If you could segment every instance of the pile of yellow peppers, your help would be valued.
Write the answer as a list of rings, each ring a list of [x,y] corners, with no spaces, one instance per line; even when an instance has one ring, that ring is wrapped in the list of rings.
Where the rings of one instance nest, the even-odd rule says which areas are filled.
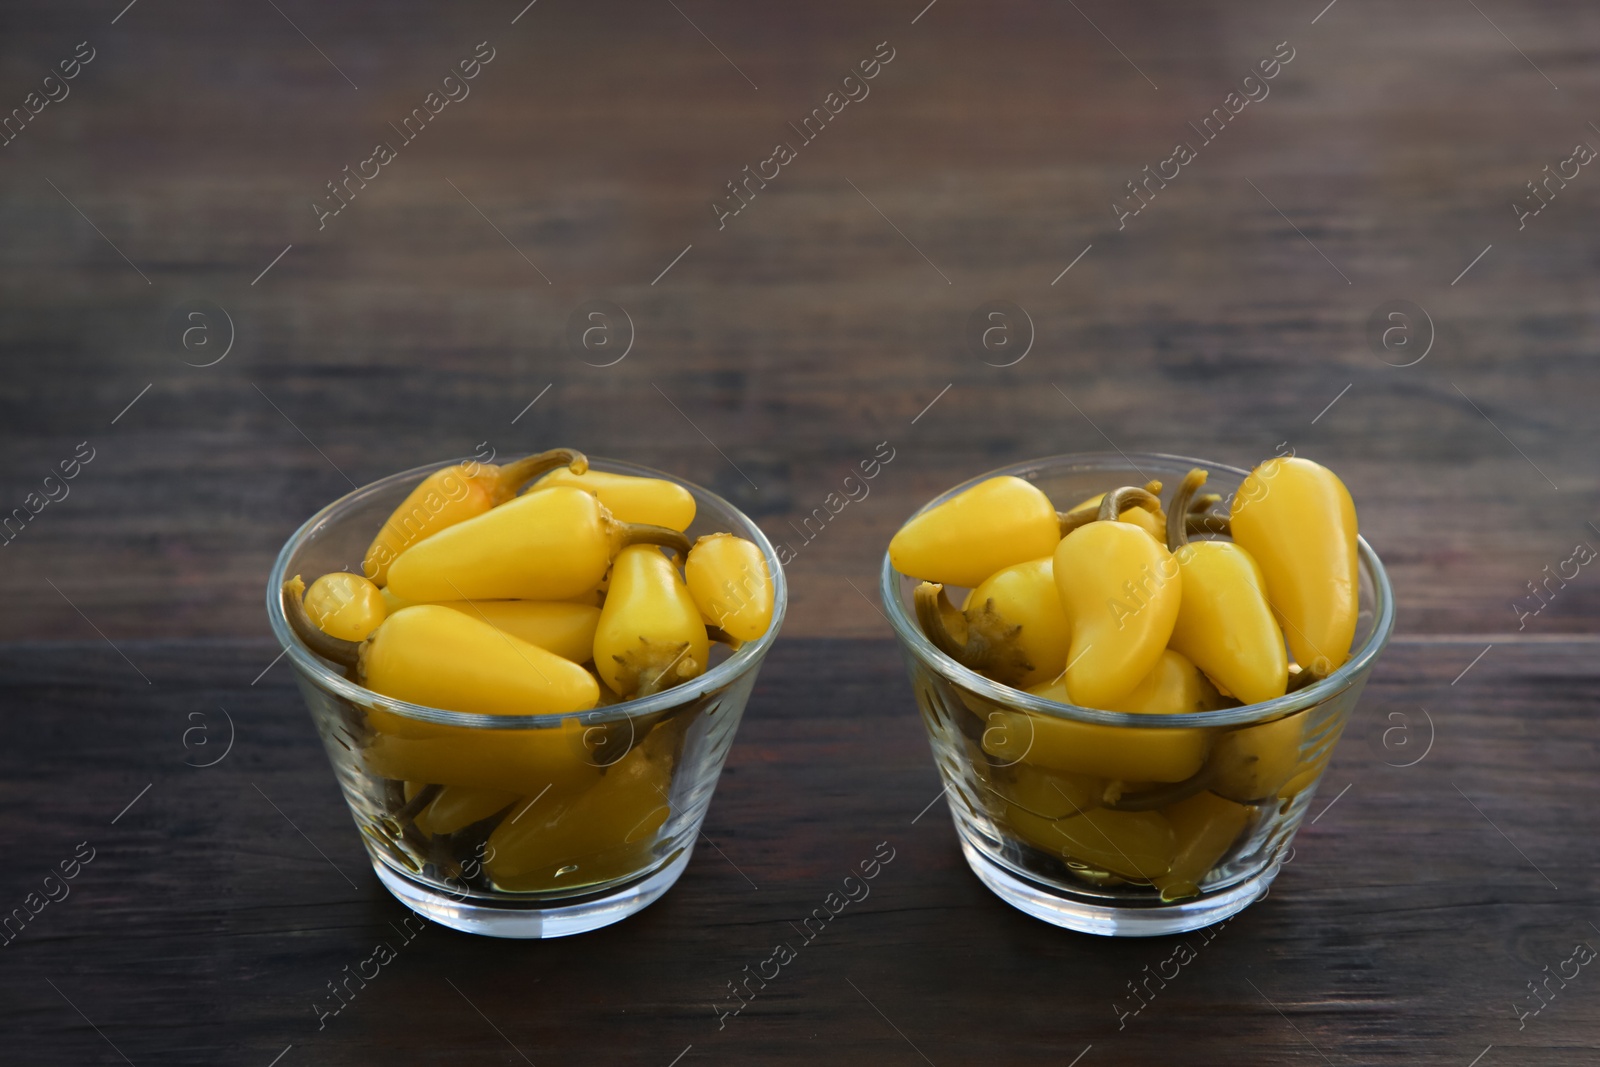
[[[494,715],[550,715],[550,729],[474,729],[429,723],[370,707],[363,712],[371,733],[359,755],[368,771],[393,786],[386,842],[439,865],[450,878],[481,874],[493,888],[512,891],[561,889],[623,877],[648,860],[655,833],[668,819],[672,770],[693,708],[641,718],[608,717],[600,726],[570,714],[658,693],[707,671],[714,640],[736,647],[767,632],[774,610],[773,580],[760,546],[726,532],[687,538],[697,508],[692,494],[673,481],[590,470],[582,453],[557,448],[504,465],[458,464],[436,471],[420,482],[376,533],[359,570],[325,573],[307,589],[298,575],[284,585],[284,609],[298,635],[315,652],[344,666],[352,680],[383,696],[450,711]],[[452,853],[474,839],[477,851],[465,862]]]
[[[1208,473],[1191,470],[1163,507],[1160,482],[1116,488],[1060,512],[1036,484],[1012,476],[991,478],[912,518],[892,539],[889,556],[896,571],[923,581],[914,594],[919,626],[941,653],[995,681],[1059,703],[1141,716],[1196,712],[1266,702],[1328,675],[1348,659],[1358,615],[1357,520],[1350,494],[1335,474],[1312,461],[1288,455],[1263,462],[1243,481],[1226,516],[1213,513],[1221,498],[1201,492]],[[1007,707],[956,687],[968,712],[963,743],[989,812],[1027,843],[1062,858],[1077,877],[1101,885],[1129,882],[1155,886],[1168,901],[1189,898],[1264,810],[1285,803],[1315,781],[1337,737],[1308,735],[1306,713],[1238,728],[1108,726]],[[945,586],[970,588],[958,610]]]

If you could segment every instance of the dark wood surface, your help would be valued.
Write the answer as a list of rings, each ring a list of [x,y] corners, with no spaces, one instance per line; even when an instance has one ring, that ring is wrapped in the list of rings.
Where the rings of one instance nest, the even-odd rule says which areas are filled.
[[[1307,4],[1078,5],[1161,88],[1153,89],[1070,5],[937,3],[914,27],[903,5],[679,6],[761,87],[754,91],[670,5],[536,4],[516,25],[502,2],[283,9],[361,88],[354,91],[270,5],[177,6],[143,0],[112,27],[99,5],[11,4],[0,16],[0,84],[17,100],[86,36],[100,50],[67,97],[0,152],[4,210],[0,505],[15,507],[80,440],[100,450],[64,502],[49,506],[4,552],[2,635],[72,639],[91,633],[64,594],[109,636],[265,635],[260,578],[286,535],[317,506],[356,483],[490,442],[506,453],[561,443],[662,466],[729,493],[783,535],[885,439],[897,460],[795,563],[793,633],[873,633],[871,612],[844,611],[902,517],[952,482],[1022,457],[1085,450],[1164,451],[1249,466],[1286,442],[1340,470],[1359,501],[1363,527],[1393,569],[1407,630],[1497,633],[1516,626],[1510,602],[1596,520],[1594,217],[1600,178],[1585,171],[1519,233],[1509,202],[1594,130],[1596,12],[1575,2],[1487,13],[1561,88],[1557,93],[1471,5],[1341,1],[1313,27]],[[484,38],[499,50],[472,88],[320,233],[309,203]],[[1271,88],[1119,233],[1109,203],[1282,40],[1297,51]],[[718,231],[709,202],[885,39],[897,57],[745,212]],[[1021,363],[1001,369],[977,360],[962,340],[971,311],[997,298],[1027,309],[1038,339]],[[627,309],[638,340],[621,364],[589,367],[563,341],[569,313],[592,298]],[[1439,336],[1416,367],[1388,367],[1367,346],[1367,317],[1392,298],[1427,308]],[[163,324],[200,297],[226,308],[237,336],[226,360],[173,348]],[[1600,583],[1578,582],[1537,622],[1542,632],[1600,629]],[[448,184],[452,182],[550,279],[550,285]],[[129,266],[66,197],[149,278]]]
[[[1600,946],[1596,908],[1593,699],[1600,672],[1589,641],[1497,647],[1451,685],[1481,645],[1401,643],[1383,659],[1272,893],[1211,935],[1117,941],[1057,931],[1003,905],[964,866],[940,791],[910,691],[890,642],[801,639],[779,643],[764,667],[695,855],[678,886],[638,916],[593,934],[547,943],[503,943],[431,927],[406,944],[394,927],[407,913],[374,878],[285,666],[250,684],[276,651],[262,642],[133,642],[122,647],[152,685],[102,644],[9,650],[0,663],[17,706],[1,761],[11,907],[84,839],[97,851],[63,902],[50,904],[0,956],[5,1029],[28,1063],[112,1063],[159,1064],[267,1063],[292,1044],[282,1064],[522,1063],[611,1063],[699,1063],[865,1063],[1066,1064],[1092,1044],[1084,1063],[1190,1063],[1466,1064],[1492,1044],[1482,1064],[1592,1064],[1600,1009],[1586,969],[1520,1030],[1512,1005],[1533,1006],[1524,983],[1554,972],[1579,940]],[[895,852],[866,897],[805,945],[788,923],[797,923],[883,842]],[[314,1005],[382,940],[399,955],[322,1030]],[[732,982],[787,939],[800,953],[741,1014],[718,1024]],[[1120,1031],[1114,1002],[1134,1006],[1124,986],[1173,956],[1182,940],[1198,955]],[[231,713],[237,740],[215,767],[228,733],[219,707]]]
[[[1600,13],[1580,2],[973,4],[463,2],[191,4],[21,0],[0,7],[0,115],[87,39],[95,57],[0,155],[0,517],[86,442],[95,458],[0,551],[0,678],[9,733],[0,755],[6,908],[88,839],[97,857],[0,957],[0,1045],[10,1061],[180,1063],[306,1063],[663,1063],[680,1061],[1023,1063],[1117,1062],[1461,1064],[1593,1062],[1600,1013],[1587,971],[1520,1032],[1510,1006],[1595,930],[1594,691],[1600,583],[1587,567],[1537,615],[1520,620],[1512,602],[1596,531],[1600,327],[1593,295],[1600,174],[1588,165],[1520,230],[1511,204],[1582,141],[1600,148]],[[1118,1033],[1111,1001],[1172,943],[1112,943],[1057,932],[1008,910],[966,872],[942,811],[911,822],[938,786],[883,620],[866,603],[886,539],[907,513],[956,480],[1030,456],[1083,450],[1163,451],[1248,466],[1286,444],[1339,470],[1398,589],[1399,633],[1360,712],[1375,735],[1429,707],[1438,744],[1412,769],[1359,730],[1344,742],[1319,805],[1354,784],[1304,835],[1274,894],[1228,926],[1154,1004]],[[288,533],[352,485],[487,441],[504,455],[562,444],[660,466],[725,492],[796,549],[790,615],[713,806],[700,852],[673,893],[623,926],[561,944],[511,946],[430,930],[320,1034],[310,1002],[403,915],[375,883],[282,664],[251,685],[274,655],[261,607],[264,574]],[[842,917],[761,1000],[719,1032],[710,1004],[856,861],[885,839],[898,851],[866,905]],[[320,232],[309,205],[484,40],[496,56],[428,128]],[[1109,205],[1282,42],[1295,58],[1125,229]],[[1036,340],[1020,363],[992,367],[965,340],[970,316],[989,300],[1025,308]],[[573,311],[598,299],[625,309],[636,337],[626,360],[601,368],[565,340]],[[885,40],[895,58],[811,145],[788,131]],[[799,156],[720,231],[709,204],[782,138]],[[1427,358],[1372,347],[1368,319],[1395,299],[1426,309]],[[884,440],[895,460],[811,542],[793,531]],[[236,749],[213,769],[185,767],[184,731],[225,706],[239,724]],[[204,299],[225,310],[231,330],[213,312],[207,349],[176,345],[171,325]]]

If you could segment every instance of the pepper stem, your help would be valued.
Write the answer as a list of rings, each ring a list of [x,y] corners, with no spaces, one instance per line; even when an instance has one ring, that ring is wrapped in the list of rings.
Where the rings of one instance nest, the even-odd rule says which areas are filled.
[[[1064,537],[1075,529],[1101,518],[1102,498],[1096,502],[1079,505],[1068,511],[1056,513],[1060,529],[1060,536]],[[1164,484],[1158,480],[1149,480],[1143,487],[1144,491],[1158,498]],[[1156,505],[1152,510],[1159,510],[1159,499]],[[1121,517],[1119,512],[1113,517]]]
[[[1188,543],[1188,521],[1192,500],[1195,494],[1208,478],[1208,471],[1195,467],[1187,473],[1176,490],[1167,515],[1166,534],[1169,550],[1174,551]]]
[[[1161,508],[1160,499],[1146,488],[1130,486],[1123,486],[1108,492],[1101,500],[1097,515],[1099,521],[1116,521],[1124,511],[1132,507],[1141,507],[1153,513],[1159,512]]]
[[[914,602],[919,623],[924,633],[939,651],[966,666],[966,641],[958,641],[950,632],[946,623],[946,612],[953,614],[955,610],[946,595],[943,584],[924,582],[915,589]]]
[[[622,548],[638,544],[652,544],[670,548],[678,554],[681,560],[685,560],[692,546],[684,532],[657,525],[617,522],[618,531],[615,551],[620,552]]]
[[[497,473],[498,491],[497,496],[503,496],[507,500],[516,495],[521,487],[536,477],[563,465],[576,475],[587,473],[589,466],[586,455],[571,448],[556,448],[522,458],[500,466]]]
[[[1057,511],[1060,536],[1064,538],[1068,534],[1077,529],[1094,521],[1098,518],[1099,506],[1098,502],[1092,505],[1080,505],[1066,512]]]
[[[914,597],[919,622],[925,633],[940,651],[963,666],[982,673],[1001,684],[1014,685],[1034,669],[1018,642],[1022,627],[995,611],[992,599],[970,606],[965,612],[958,612],[949,600],[941,584],[921,583]],[[960,619],[965,638],[958,640],[950,631],[950,624]]]
[[[1324,679],[1326,675],[1318,671],[1313,667],[1301,667],[1298,671],[1290,672],[1285,693],[1292,693],[1310,686]]]
[[[1229,519],[1224,516],[1208,514],[1197,514],[1192,511],[1185,518],[1185,525],[1187,533],[1191,535],[1204,534],[1231,536],[1231,525]]]
[[[442,791],[443,787],[437,784],[426,784],[407,803],[393,813],[391,818],[397,827],[403,828],[409,826],[420,812],[435,800]]]
[[[282,604],[289,622],[297,637],[314,653],[352,670],[358,666],[360,643],[339,639],[325,633],[312,621],[303,604],[305,585],[301,577],[297,575],[283,584],[282,591]]]
[[[745,643],[719,627],[712,625],[707,625],[707,632],[708,640],[726,645],[736,652]]]

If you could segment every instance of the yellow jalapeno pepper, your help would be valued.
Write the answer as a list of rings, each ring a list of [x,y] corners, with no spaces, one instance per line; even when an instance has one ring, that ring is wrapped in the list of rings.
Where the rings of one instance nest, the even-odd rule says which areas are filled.
[[[1163,901],[1172,902],[1196,896],[1200,891],[1200,884],[1239,838],[1252,819],[1252,809],[1205,791],[1161,809],[1174,834],[1176,850],[1168,873],[1154,879]]]
[[[997,708],[987,713],[982,748],[1001,763],[1026,762],[1045,769],[1120,781],[1175,783],[1192,778],[1205,763],[1209,739],[1207,730],[1199,728],[1132,728],[1082,722]],[[1164,714],[1210,710],[1217,697],[1195,666],[1175,652],[1165,651],[1148,677],[1113,707],[1104,709],[1135,714]],[[1030,694],[1063,703],[1071,703],[1063,678],[1027,689]]]
[[[557,468],[539,478],[528,491],[557,486],[566,486],[584,490],[596,496],[618,521],[661,526],[680,531],[686,531],[696,515],[696,503],[693,496],[684,486],[668,480],[615,473],[590,469],[582,472]]]
[[[1100,809],[1055,822],[1055,828],[1066,841],[1060,850],[1069,861],[1074,860],[1132,879],[1148,881],[1158,878],[1170,870],[1175,850],[1173,831],[1159,812],[1125,812]]]
[[[1311,714],[1308,710],[1300,716],[1304,721],[1298,742],[1299,758],[1292,777],[1277,789],[1277,799],[1285,804],[1293,800],[1298,794],[1315,785],[1329,761],[1346,725],[1342,722],[1314,730]],[[1297,675],[1291,674],[1290,691],[1302,687],[1301,678],[1306,678],[1305,684],[1312,684],[1317,680],[1309,670],[1300,670]]]
[[[1260,568],[1247,551],[1238,544],[1224,541],[1188,542],[1185,519],[1192,494],[1206,481],[1207,472],[1197,469],[1187,475],[1174,497],[1166,531],[1181,578],[1182,598],[1168,647],[1186,656],[1224,690],[1248,705],[1269,700],[1285,694],[1288,666],[1283,634],[1267,601]]]
[[[1180,605],[1182,588],[1177,566],[1166,548],[1132,524],[1114,521],[1130,498],[1153,510],[1160,502],[1143,489],[1127,487],[1110,492],[1101,503],[1101,519],[1078,528],[1064,537],[1054,551],[1054,579],[1073,634],[1067,659],[1066,682],[1072,704],[1109,710],[1114,702],[1130,693],[1155,667],[1171,635]]]
[[[1046,819],[1013,805],[1008,812],[1009,821],[1022,837],[1041,849],[1060,855],[1071,865],[1075,863],[1103,870],[1127,879],[1149,881],[1159,878],[1170,870],[1175,852],[1174,833],[1160,812],[1126,812],[1098,809],[1060,819]]]
[[[599,607],[565,601],[504,600],[500,601],[446,601],[441,604],[483,620],[502,632],[512,635],[575,663],[586,663],[592,654],[593,639],[600,615]]]
[[[1331,757],[1343,730],[1343,724],[1336,728],[1324,731],[1321,736],[1314,739],[1307,737],[1302,739],[1300,761],[1296,764],[1294,776],[1277,788],[1276,795],[1278,800],[1284,804],[1291,802],[1301,793],[1316,784]]]
[[[648,696],[703,673],[708,664],[709,646],[705,623],[674,563],[652,545],[637,545],[622,549],[613,565],[611,583],[595,636],[593,657],[597,671],[606,685],[625,698]]]
[[[312,651],[345,667],[358,682],[377,692],[412,700],[442,696],[446,710],[518,713],[583,709],[593,706],[600,690],[597,681],[582,668],[455,611],[436,605],[415,605],[392,614],[364,643],[336,640],[315,627],[300,600],[305,586],[297,576],[284,584],[283,607],[296,634]],[[370,774],[380,778],[525,795],[550,787],[562,793],[593,784],[601,770],[586,757],[585,728],[576,718],[558,718],[551,729],[493,731],[432,723],[369,706],[363,709],[368,732],[360,736],[359,756]],[[378,657],[362,655],[380,640],[384,643]],[[481,671],[486,659],[494,669],[487,676]],[[375,668],[381,677],[374,681],[367,672]]]
[[[546,729],[489,730],[429,723],[372,707],[365,715],[372,734],[358,754],[369,773],[377,777],[519,796],[533,796],[549,789],[547,796],[568,796],[598,782],[602,769],[589,753],[589,728],[578,717],[562,718]]]
[[[385,620],[388,612],[382,593],[375,584],[363,576],[345,571],[336,571],[319,577],[306,592],[304,602],[306,610],[317,626],[332,637],[349,641],[362,641]]]
[[[448,600],[437,602],[439,606],[450,608],[486,622],[497,629],[526,641],[575,663],[584,663],[591,658],[594,634],[600,615],[600,608],[590,603],[578,603],[569,601],[498,600]],[[391,595],[383,599],[395,605],[391,610],[397,611],[410,605]]]
[[[1105,782],[1093,776],[1046,770],[1027,762],[1020,762],[1013,765],[990,769],[991,779],[985,786],[1006,801],[1043,818],[1056,819],[1078,815],[1099,806]],[[981,766],[989,766],[984,760]]]
[[[572,603],[590,607],[598,608],[603,604],[605,580],[603,579],[599,586],[573,597],[568,597],[552,603]],[[399,598],[388,586],[384,586],[380,591],[388,614],[421,601],[412,601]],[[545,603],[553,601],[528,601],[538,603]],[[439,601],[439,603],[455,603],[452,601]]]
[[[546,451],[502,466],[471,461],[442,468],[423,479],[387,519],[365,554],[362,572],[377,584],[384,585],[390,564],[409,547],[446,528],[482,514],[511,499],[523,483],[554,467],[564,466],[577,475],[587,470],[587,459],[581,453],[565,448]]]
[[[1025,688],[1057,676],[1065,666],[1071,631],[1053,578],[1053,558],[1048,557],[1006,567],[987,578],[969,593],[954,630],[950,620],[956,617],[941,584],[922,583],[915,595],[919,623],[937,648],[960,663],[1001,683]]]
[[[1325,677],[1348,659],[1359,609],[1359,578],[1357,566],[1357,518],[1351,495],[1336,474],[1309,460],[1291,456],[1270,459],[1257,466],[1241,485],[1230,513],[1232,536],[1256,561],[1263,572],[1268,599],[1298,663]]]
[[[1210,785],[1212,791],[1230,800],[1251,801],[1273,797],[1296,774],[1308,714],[1301,713],[1228,731],[1217,739],[1211,757],[1216,774]]]
[[[616,522],[595,496],[572,487],[560,486],[531,492],[436,533],[402,552],[389,567],[388,584],[402,600],[427,602],[490,599],[560,600],[580,596],[598,586],[614,556],[629,543],[661,543],[689,551],[683,533],[661,527]]]
[[[414,819],[415,825],[425,834],[450,834],[503,810],[519,799],[518,794],[497,790],[474,789],[447,784],[436,791],[433,797]],[[405,791],[407,802],[414,801],[424,787],[408,782]]]
[[[1016,477],[1004,476],[989,479],[909,520],[892,538],[889,549],[892,566],[902,574],[940,584],[973,587],[1004,567],[1049,555],[1060,541],[1061,519],[1047,496],[1036,485]]]
[[[671,762],[661,759],[648,743],[636,747],[607,769],[600,781],[573,797],[529,797],[515,807],[489,837],[486,868],[495,885],[504,890],[521,891],[586,885],[626,876],[648,862],[656,834],[670,816]]]
[[[573,712],[594,707],[600,696],[594,678],[579,665],[502,631],[463,612],[435,604],[418,604],[393,613],[360,644],[331,638],[313,625],[302,602],[303,581],[297,576],[284,584],[284,609],[296,633],[314,651],[353,669],[359,682],[374,692],[405,701],[457,712],[517,715]]]
[[[1134,690],[1104,710],[1133,714],[1168,714],[1201,712],[1218,708],[1222,703],[1217,692],[1194,663],[1175,650],[1167,649],[1161,653],[1156,665]]]
[[[360,657],[361,682],[373,692],[414,703],[460,712],[519,715],[568,712],[595,707],[599,694],[590,675],[577,664],[504,632],[473,616],[441,605],[424,604],[406,608],[389,617],[362,646]]]
[[[686,585],[705,622],[719,628],[737,641],[752,641],[762,636],[770,625],[774,607],[774,586],[765,555],[754,542],[726,533],[718,533],[699,538],[689,553],[684,568]]]

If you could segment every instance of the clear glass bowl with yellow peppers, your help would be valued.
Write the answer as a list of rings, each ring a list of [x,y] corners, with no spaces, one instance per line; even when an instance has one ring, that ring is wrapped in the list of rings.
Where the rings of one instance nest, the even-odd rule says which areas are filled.
[[[685,868],[758,670],[783,620],[787,588],[773,548],[752,520],[714,493],[648,468],[557,449],[508,463],[449,462],[402,472],[352,492],[313,515],[286,543],[269,578],[267,607],[379,878],[399,900],[427,917],[460,930],[507,937],[558,937],[617,922],[660,897]]]
[[[905,658],[962,847],[973,872],[999,897],[1031,915],[1070,929],[1107,935],[1150,936],[1198,929],[1234,914],[1267,892],[1394,621],[1392,591],[1380,560],[1359,534],[1351,495],[1333,472],[1303,457],[1279,456],[1248,471],[1182,457],[1112,453],[1068,455],[1030,461],[974,478],[929,502],[901,527],[884,558],[880,591]]]

